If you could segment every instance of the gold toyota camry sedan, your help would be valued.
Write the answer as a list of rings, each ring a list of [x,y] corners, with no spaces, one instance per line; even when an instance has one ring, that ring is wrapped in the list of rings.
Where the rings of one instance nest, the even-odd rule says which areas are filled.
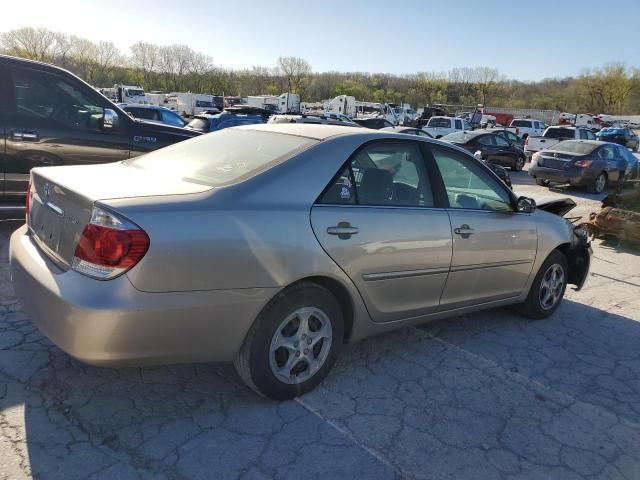
[[[198,137],[115,165],[37,167],[31,173],[26,222],[11,238],[11,269],[14,288],[26,312],[43,333],[67,353],[89,364],[110,366],[200,361],[233,361],[240,376],[253,390],[273,399],[291,398],[315,387],[328,374],[342,344],[405,326],[493,307],[515,305],[533,320],[550,316],[559,305],[569,283],[580,289],[588,273],[591,252],[585,231],[524,197],[518,198],[490,169],[460,148],[428,138],[342,126],[295,124],[274,124],[232,128]]]

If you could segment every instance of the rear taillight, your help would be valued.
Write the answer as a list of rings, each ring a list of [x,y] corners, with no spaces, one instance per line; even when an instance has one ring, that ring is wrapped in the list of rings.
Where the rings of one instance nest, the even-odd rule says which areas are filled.
[[[591,160],[579,160],[575,162],[574,165],[581,168],[586,168],[590,166],[594,162]]]
[[[524,145],[527,146],[528,146],[528,143],[529,137],[527,137],[524,142]]]
[[[73,269],[90,277],[102,280],[112,279],[124,273],[138,263],[148,250],[150,242],[148,235],[135,224],[117,215],[95,206],[90,223],[86,225],[77,244],[72,265]]]

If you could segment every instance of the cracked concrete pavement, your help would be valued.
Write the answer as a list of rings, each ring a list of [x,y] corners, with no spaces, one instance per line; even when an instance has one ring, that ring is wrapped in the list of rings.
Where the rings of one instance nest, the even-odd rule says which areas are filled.
[[[402,330],[346,347],[328,379],[316,390],[294,401],[277,403],[261,399],[242,385],[229,365],[204,364],[122,369],[91,368],[70,358],[42,336],[23,313],[12,292],[7,262],[8,235],[19,224],[5,221],[0,224],[0,479],[163,479],[412,478],[419,479],[640,479],[640,256],[600,240],[595,245],[591,276],[583,292],[568,291],[565,302],[551,319],[538,322],[527,321],[505,308]],[[567,189],[557,193],[576,195],[582,215],[597,207],[594,197]],[[545,192],[522,174],[513,174],[518,193]]]

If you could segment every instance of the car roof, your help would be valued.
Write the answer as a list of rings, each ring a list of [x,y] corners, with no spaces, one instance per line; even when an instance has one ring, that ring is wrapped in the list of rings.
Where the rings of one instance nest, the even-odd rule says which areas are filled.
[[[395,132],[399,133],[404,132],[411,130],[421,130],[419,129],[414,127],[398,126],[394,126],[390,127],[384,127],[379,130],[382,131]]]
[[[375,136],[376,130],[371,130],[358,127],[352,127],[348,125],[337,125],[309,123],[276,123],[272,124],[259,124],[239,127],[239,128],[271,132],[306,137],[321,140],[341,135],[356,134],[369,134],[371,131],[371,136]]]
[[[163,110],[173,112],[170,109],[165,107],[156,105],[140,104],[121,104],[120,107],[124,109],[129,108],[137,108],[153,110]]]

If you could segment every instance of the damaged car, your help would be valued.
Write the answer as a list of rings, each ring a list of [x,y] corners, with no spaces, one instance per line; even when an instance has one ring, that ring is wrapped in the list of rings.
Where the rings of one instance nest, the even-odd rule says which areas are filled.
[[[584,229],[559,216],[567,206],[537,208],[534,200],[517,196],[488,167],[461,148],[432,139],[373,130],[326,125],[288,123],[252,125],[218,131],[136,158],[108,165],[35,168],[31,173],[25,224],[11,236],[10,257],[13,287],[24,309],[41,331],[63,350],[82,361],[101,366],[232,360],[239,375],[253,390],[273,399],[289,399],[315,388],[329,372],[343,344],[403,327],[501,306],[515,306],[530,319],[549,318],[560,305],[568,284],[581,289],[588,274],[591,252]]]

